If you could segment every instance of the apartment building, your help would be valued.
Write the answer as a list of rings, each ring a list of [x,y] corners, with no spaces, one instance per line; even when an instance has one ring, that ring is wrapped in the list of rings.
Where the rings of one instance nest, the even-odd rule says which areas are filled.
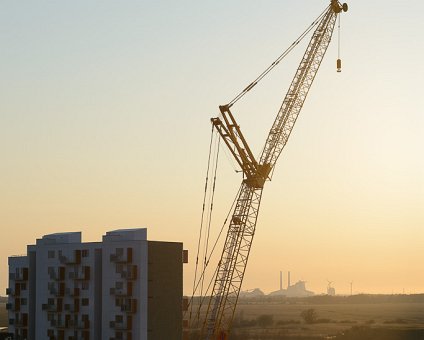
[[[6,289],[6,293],[9,298],[5,308],[8,310],[9,320],[9,332],[14,334],[16,339],[28,339],[29,307],[29,268],[28,257],[16,256],[14,257],[9,257],[8,263],[9,265],[9,288]]]
[[[107,232],[101,242],[82,243],[80,232],[60,233],[46,235],[27,248],[27,256],[9,257],[9,286],[8,290],[9,331],[15,335],[15,339],[55,339],[60,340],[87,339],[145,339],[154,340],[173,339],[178,340],[182,338],[182,298],[183,252],[182,243],[147,241],[147,229],[124,229]]]

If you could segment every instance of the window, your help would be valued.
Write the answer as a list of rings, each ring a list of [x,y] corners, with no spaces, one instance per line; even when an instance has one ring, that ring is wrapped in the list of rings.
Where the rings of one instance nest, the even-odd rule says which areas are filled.
[[[117,283],[116,281],[115,287],[118,289],[123,289],[123,282],[122,281],[118,281]]]
[[[122,323],[123,321],[123,316],[121,315],[116,315],[115,317],[115,321],[118,323]]]
[[[49,250],[48,253],[48,258],[51,259],[55,258],[55,251],[53,250]]]
[[[21,283],[21,290],[26,290],[27,288],[27,287],[26,283]]]
[[[21,298],[21,305],[27,305],[27,298]]]
[[[81,302],[82,304],[82,306],[88,306],[89,304],[89,299],[87,298],[82,298]]]
[[[82,257],[89,257],[89,250],[87,249],[83,249],[82,252]]]
[[[124,249],[122,248],[116,248],[116,255],[119,256],[123,256],[124,254]]]

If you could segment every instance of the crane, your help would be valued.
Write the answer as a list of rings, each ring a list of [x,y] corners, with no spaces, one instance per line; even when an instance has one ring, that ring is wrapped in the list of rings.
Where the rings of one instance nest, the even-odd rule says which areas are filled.
[[[349,10],[347,4],[342,4],[337,0],[331,0],[329,5],[314,24],[315,30],[303,56],[269,133],[259,158],[255,158],[231,110],[232,105],[248,92],[274,67],[279,63],[280,59],[276,60],[267,70],[248,86],[230,103],[220,106],[220,116],[210,120],[243,172],[243,178],[230,221],[220,260],[215,272],[213,286],[206,313],[200,334],[201,340],[224,340],[228,339],[234,314],[247,265],[254,235],[265,182],[271,179],[276,163],[282,151],[288,140],[331,40],[337,18],[340,12]],[[339,72],[341,65],[339,58],[336,63]]]

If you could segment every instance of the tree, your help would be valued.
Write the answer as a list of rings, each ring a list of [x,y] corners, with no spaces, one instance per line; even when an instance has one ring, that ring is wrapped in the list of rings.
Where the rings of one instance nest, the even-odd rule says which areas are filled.
[[[269,327],[267,326],[272,326],[274,322],[273,317],[273,315],[265,314],[263,314],[257,317],[257,323],[259,327],[264,328]]]
[[[306,309],[308,310],[303,310],[300,315],[304,320],[306,323],[311,324],[316,322],[318,316],[316,311],[314,310],[316,309]]]

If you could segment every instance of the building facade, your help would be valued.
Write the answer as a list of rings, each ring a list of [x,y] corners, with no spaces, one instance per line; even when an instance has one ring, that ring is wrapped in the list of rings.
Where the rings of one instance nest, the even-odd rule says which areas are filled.
[[[15,339],[87,340],[92,339],[146,339],[153,340],[182,338],[183,251],[182,243],[147,241],[147,229],[125,229],[108,232],[103,237],[102,242],[82,243],[80,232],[62,233],[46,235],[28,247],[27,256],[9,257],[9,287],[7,291],[9,298],[7,306],[9,313],[9,331],[15,335]]]

